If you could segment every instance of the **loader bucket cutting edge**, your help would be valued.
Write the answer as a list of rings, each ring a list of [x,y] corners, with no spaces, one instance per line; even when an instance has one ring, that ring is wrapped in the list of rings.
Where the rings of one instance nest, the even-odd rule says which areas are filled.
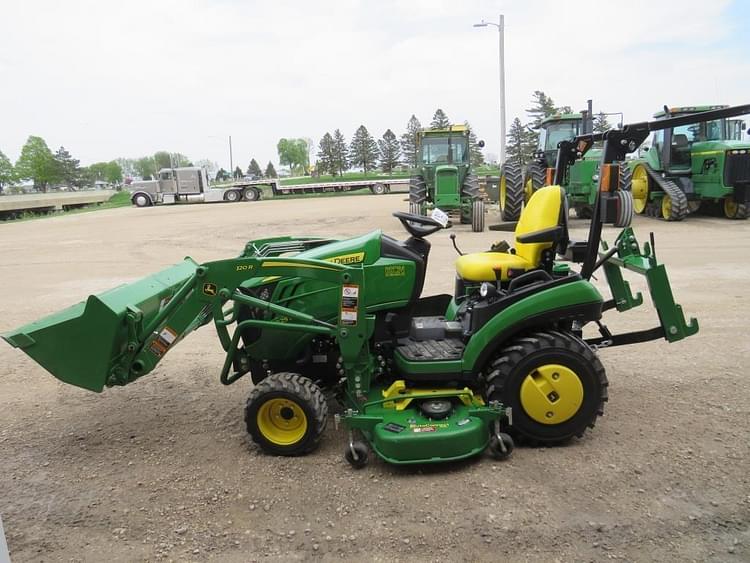
[[[172,297],[195,273],[198,264],[187,257],[184,261],[140,280],[91,296],[85,301],[1,335],[10,345],[19,348],[58,379],[64,382],[97,392],[102,391],[119,359],[127,350],[129,335],[127,316],[128,310],[141,312],[140,327],[147,326]]]

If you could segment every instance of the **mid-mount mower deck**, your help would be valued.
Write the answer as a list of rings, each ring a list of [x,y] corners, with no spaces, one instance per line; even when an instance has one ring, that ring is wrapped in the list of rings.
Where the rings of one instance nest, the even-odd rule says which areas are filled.
[[[643,123],[631,139],[628,127],[605,134],[600,185],[588,240],[580,243],[568,240],[566,197],[559,185],[535,191],[514,229],[514,248],[496,244],[487,252],[459,256],[454,293],[421,297],[430,247],[427,237],[443,227],[434,218],[394,212],[411,236],[401,242],[378,231],[346,240],[283,237],[251,241],[239,257],[200,264],[189,260],[132,284],[89,297],[87,301],[3,335],[62,381],[95,391],[130,383],[151,372],[167,353],[190,332],[212,321],[227,355],[219,379],[227,385],[250,373],[254,384],[245,411],[246,429],[264,451],[279,455],[304,455],[317,447],[328,421],[328,392],[344,406],[337,419],[349,432],[345,459],[358,468],[366,463],[370,449],[387,462],[402,464],[439,462],[470,457],[487,450],[498,459],[511,454],[514,438],[537,444],[556,444],[581,435],[600,416],[607,397],[607,378],[596,353],[598,348],[662,338],[672,343],[699,331],[696,319],[687,322],[674,300],[664,266],[656,261],[653,239],[641,248],[630,228],[622,230],[611,249],[600,241],[602,224],[620,217],[616,161],[637,147]],[[622,268],[645,275],[659,319],[657,328],[614,336],[601,321],[603,311],[624,311],[642,304],[622,276]],[[602,266],[614,297],[606,302],[589,279]],[[576,154],[564,143],[558,156],[559,172]],[[598,326],[602,337],[584,340],[583,327],[591,322]],[[570,266],[581,263],[580,273]]]

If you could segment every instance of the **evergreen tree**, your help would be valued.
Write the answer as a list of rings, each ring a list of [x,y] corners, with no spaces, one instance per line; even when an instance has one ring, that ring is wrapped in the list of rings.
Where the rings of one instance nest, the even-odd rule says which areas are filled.
[[[594,116],[593,127],[593,133],[603,133],[613,127],[608,121],[606,114],[602,112],[600,112]]]
[[[277,173],[271,161],[269,161],[265,170],[265,174],[264,174],[266,178],[277,178]]]
[[[469,147],[471,167],[477,167],[482,165],[486,162],[481,148],[478,144],[476,135],[474,131],[467,120],[463,123],[469,131]]]
[[[42,137],[30,136],[22,149],[21,154],[15,166],[15,170],[16,174],[19,179],[31,179],[34,183],[34,187],[46,193],[49,182],[53,183],[59,180],[59,175],[57,166],[53,155]]]
[[[77,186],[81,185],[81,172],[78,159],[74,159],[62,145],[57,151],[54,156],[60,179],[63,182],[68,186]]]
[[[442,109],[438,108],[435,113],[432,119],[430,126],[431,129],[443,129],[449,127],[450,123],[448,117]]]
[[[238,166],[237,165],[233,173],[233,178],[237,180],[238,179],[242,179],[243,175],[243,173],[240,167]]]
[[[559,110],[555,107],[553,99],[549,97],[542,91],[535,90],[532,97],[532,107],[526,110],[531,120],[533,128],[538,128],[544,118],[548,117],[556,113]]]
[[[247,170],[247,175],[257,179],[262,177],[262,171],[257,161],[253,158],[250,163]]]
[[[389,129],[387,129],[382,138],[378,143],[380,162],[381,169],[385,172],[391,173],[400,162],[400,148],[399,143],[394,133]]]
[[[349,150],[345,138],[339,129],[336,129],[334,133],[334,163],[335,167],[338,171],[339,175],[342,175],[349,167]]]
[[[412,115],[408,122],[406,131],[401,137],[401,150],[404,163],[411,167],[416,167],[418,151],[417,135],[421,128],[421,124],[414,114]]]
[[[328,173],[336,176],[338,170],[336,165],[335,144],[334,138],[327,132],[320,141],[319,144],[319,150],[317,154],[318,162],[318,171],[323,174]]]
[[[225,169],[221,168],[220,167],[215,176],[216,181],[224,181],[230,179],[230,175],[229,174]]]
[[[528,130],[526,126],[521,123],[520,119],[516,117],[513,121],[508,132],[508,140],[506,150],[508,162],[514,160],[523,166],[530,161],[536,146],[534,142],[535,134]]]
[[[2,194],[4,187],[11,183],[14,179],[14,172],[12,164],[5,154],[0,151],[0,194]]]
[[[361,167],[365,173],[375,169],[378,155],[378,149],[377,144],[364,125],[361,125],[356,131],[353,137],[350,147],[350,156],[352,165]]]

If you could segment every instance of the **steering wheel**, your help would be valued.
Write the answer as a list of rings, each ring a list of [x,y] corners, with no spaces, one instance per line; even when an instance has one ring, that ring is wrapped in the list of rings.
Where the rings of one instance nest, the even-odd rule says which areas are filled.
[[[416,238],[423,238],[436,232],[444,227],[441,223],[431,217],[403,212],[393,212],[392,215],[398,219],[409,234]]]

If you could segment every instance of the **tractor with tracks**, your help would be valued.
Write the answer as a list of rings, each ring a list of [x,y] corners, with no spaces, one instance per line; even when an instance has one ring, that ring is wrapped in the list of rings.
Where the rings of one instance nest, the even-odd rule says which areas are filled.
[[[460,222],[470,224],[474,232],[484,231],[485,215],[485,208],[477,177],[472,173],[470,156],[469,129],[463,125],[451,125],[442,129],[425,129],[417,132],[417,168],[410,179],[409,190],[409,212],[418,215],[425,215],[431,208],[436,207],[447,213],[458,213]],[[484,146],[484,142],[479,140],[479,147]]]
[[[505,163],[501,172],[499,198],[502,219],[508,221],[517,220],[524,205],[535,191],[544,186],[551,184],[557,155],[558,144],[562,141],[569,141],[579,135],[593,132],[593,113],[591,100],[588,100],[588,108],[578,113],[558,113],[544,118],[538,127],[539,131],[537,146],[530,161],[523,167],[516,161],[509,161]],[[582,158],[571,165],[561,183],[565,188],[570,205],[578,218],[590,219],[597,192],[601,154],[601,147],[595,147],[585,154]],[[631,187],[631,169],[627,166],[620,166],[617,189],[621,192],[620,198],[628,200]],[[614,226],[626,226],[628,209],[632,207],[630,201],[624,201],[622,217]]]
[[[742,120],[725,118],[713,121],[686,124],[653,132],[650,145],[643,157],[631,163],[633,180],[632,188],[636,213],[661,218],[668,221],[681,221],[690,213],[704,207],[718,206],[726,218],[733,219],[747,219],[750,208],[750,143],[741,140],[745,125]],[[698,106],[665,108],[653,116],[658,120],[692,115],[709,110],[724,108],[728,106]]]
[[[506,226],[513,231],[513,246],[494,245],[486,252],[459,255],[453,293],[422,296],[431,245],[428,238],[446,225],[431,216],[394,212],[409,236],[401,241],[378,231],[347,239],[286,236],[249,241],[238,257],[197,264],[190,258],[142,280],[107,291],[57,313],[1,335],[60,380],[98,393],[108,386],[127,385],[149,374],[189,333],[212,322],[226,355],[218,379],[227,386],[248,375],[254,383],[245,407],[245,424],[250,435],[264,453],[293,456],[310,453],[317,447],[328,423],[328,400],[337,400],[342,408],[333,420],[347,431],[344,457],[355,469],[366,465],[371,451],[387,463],[422,464],[465,459],[486,452],[501,460],[511,454],[515,440],[544,445],[560,444],[583,434],[601,416],[607,397],[607,378],[597,350],[652,340],[679,341],[698,332],[698,321],[686,318],[673,296],[664,264],[657,262],[653,237],[641,247],[630,227],[623,229],[610,247],[601,240],[602,227],[617,220],[616,164],[644,140],[654,123],[642,123],[598,135],[583,135],[559,144],[554,179],[558,184],[570,166],[599,141],[603,141],[599,185],[586,241],[569,239],[567,199],[560,185],[545,186],[533,193],[518,222]],[[621,334],[612,331],[602,322],[605,311],[623,312],[641,305],[645,298],[623,278],[623,270],[644,275],[659,321],[654,328]],[[613,296],[606,300],[590,279],[601,269]],[[599,337],[584,336],[585,326],[597,327]],[[726,116],[731,112],[708,112],[707,120]]]

